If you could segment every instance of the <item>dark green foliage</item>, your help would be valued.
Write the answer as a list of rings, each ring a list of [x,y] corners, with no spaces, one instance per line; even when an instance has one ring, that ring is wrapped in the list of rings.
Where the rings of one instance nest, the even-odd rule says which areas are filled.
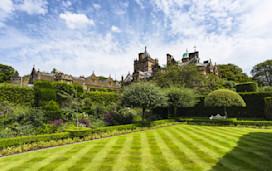
[[[194,94],[193,90],[185,88],[176,88],[172,87],[166,90],[166,95],[168,99],[168,106],[174,109],[174,118],[175,116],[177,107],[191,107],[195,105],[196,103],[195,92]]]
[[[115,103],[116,102],[120,99],[119,98],[117,94],[118,93],[112,92],[101,92],[97,91],[95,92],[87,92],[86,96],[91,99],[92,102],[97,103],[102,103],[109,104],[113,102]]]
[[[8,85],[10,86],[4,85],[0,85],[0,102],[7,101],[8,101],[11,103],[19,104],[23,105],[32,106],[34,103],[34,92],[33,88],[20,87],[16,86]]]
[[[72,92],[73,86],[70,84],[63,82],[53,82],[53,89],[55,90],[56,96],[56,101],[61,104],[61,103],[65,101],[66,99],[61,96],[60,97],[60,93],[64,92],[63,91],[68,93],[71,94]]]
[[[217,65],[218,67],[220,77],[227,80],[231,81],[240,82],[246,82],[250,81],[250,79],[247,75],[246,73],[242,73],[242,69],[239,67],[233,64],[227,64],[223,65]]]
[[[264,107],[265,109],[264,98],[267,97],[272,97],[272,92],[246,92],[244,93],[239,93],[239,94],[244,100],[247,105],[248,113],[249,116],[257,115],[264,116]]]
[[[163,88],[176,87],[183,87],[190,88],[199,87],[203,87],[205,84],[205,77],[198,71],[196,66],[194,64],[186,65],[182,66],[182,67],[177,64],[172,64],[174,65],[168,65],[167,68],[167,72],[163,73],[156,73],[155,78],[154,76],[153,81]]]
[[[141,83],[136,83],[132,84],[124,89],[124,90],[121,97],[122,104],[126,105],[127,106],[141,107],[143,111],[142,114],[142,118],[144,122],[145,116],[145,110],[149,108],[158,106],[163,105],[166,103],[167,99],[165,95],[158,86],[149,82],[139,82]]]
[[[34,82],[34,87],[39,88],[47,88],[52,89],[53,87],[52,82],[48,81],[44,81],[38,80]]]
[[[74,87],[74,90],[75,88],[79,96],[84,92],[83,89],[82,85],[76,84],[72,84],[72,87]]]
[[[35,100],[35,106],[38,107],[43,107],[47,102],[52,100],[55,101],[56,101],[56,94],[53,88],[52,83],[53,82],[45,81],[36,81],[34,82]]]
[[[46,134],[34,136],[28,136],[20,137],[10,138],[0,139],[0,149],[1,149],[12,146],[16,146],[24,144],[33,143],[31,142],[45,141],[56,140],[68,138],[70,134],[69,132],[64,132],[62,133]]]
[[[96,91],[96,88],[90,88],[89,91]]]
[[[107,89],[103,88],[98,88],[97,91],[102,92],[107,92]]]
[[[1,64],[0,65],[0,83],[4,83],[5,82],[9,83],[11,78],[14,77],[18,76],[19,75],[18,73],[13,67]]]
[[[266,119],[271,120],[272,120],[272,97],[266,97],[265,99],[264,97],[265,105],[265,113]]]
[[[270,91],[272,92],[272,86],[262,86],[264,87],[259,87],[258,90],[259,92],[263,92]]]
[[[236,91],[239,92],[253,92],[257,91],[258,87],[257,83],[251,82],[246,82],[248,83],[244,83],[238,84],[236,86]]]
[[[45,111],[45,115],[48,122],[49,121],[59,119],[61,118],[61,112],[57,103],[58,102],[53,101],[49,101],[48,103],[47,101],[47,105],[46,103],[44,107]]]
[[[251,72],[254,80],[257,80],[260,85],[268,85],[272,86],[272,60],[267,60],[254,66]]]
[[[35,127],[37,127],[42,126],[45,120],[45,115],[43,110],[38,108],[29,108],[29,109],[26,113],[23,119],[25,123],[29,123],[33,125]]]
[[[272,126],[272,122],[270,121],[239,121],[235,118],[224,119],[212,120],[206,119],[202,119],[184,118],[179,118],[178,121],[181,122],[185,122],[188,124],[204,125],[213,126],[248,126],[265,127],[270,127]]]

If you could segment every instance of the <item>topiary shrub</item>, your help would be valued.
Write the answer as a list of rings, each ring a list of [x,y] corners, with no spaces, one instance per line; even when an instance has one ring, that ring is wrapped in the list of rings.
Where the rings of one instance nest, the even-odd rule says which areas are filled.
[[[253,92],[257,91],[258,87],[257,83],[251,82],[247,82],[249,83],[243,83],[236,85],[236,91],[239,92]]]
[[[266,119],[271,120],[272,120],[272,97],[266,97],[265,99],[264,97],[265,105],[265,115]]]
[[[45,111],[45,115],[47,119],[47,121],[51,121],[53,120],[60,119],[61,117],[61,112],[59,108],[58,103],[52,100],[53,101],[49,101],[47,104],[46,103],[44,107]]]
[[[224,107],[224,112],[227,118],[227,114],[226,107],[245,107],[246,105],[246,104],[241,96],[237,93],[231,90],[223,89],[218,90],[214,91],[207,96],[204,101],[205,108],[206,107]]]

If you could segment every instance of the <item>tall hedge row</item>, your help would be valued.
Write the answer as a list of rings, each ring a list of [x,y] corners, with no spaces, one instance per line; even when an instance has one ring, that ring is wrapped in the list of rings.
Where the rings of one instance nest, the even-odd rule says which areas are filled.
[[[34,92],[33,88],[22,87],[16,86],[0,86],[0,102],[3,101],[8,101],[12,103],[25,105],[30,106],[32,106],[34,103]]]
[[[46,103],[47,103],[52,100],[55,101],[56,101],[56,94],[53,88],[52,83],[53,82],[45,81],[36,81],[34,82],[35,100],[35,105],[36,107],[40,107],[46,105]]]
[[[247,106],[245,107],[231,107],[227,108],[228,113],[229,117],[233,117],[250,118],[248,117],[264,118],[269,119],[265,113],[265,103],[264,98],[267,97],[272,97],[272,92],[245,92],[243,93],[239,93],[239,94],[244,100]],[[224,114],[224,109],[221,107],[204,107],[204,102],[205,96],[200,96],[202,97],[198,97],[199,101],[194,107],[178,108],[177,111],[177,116],[181,117],[185,116],[194,117],[207,117],[213,115],[220,114]],[[163,108],[156,108],[158,109],[153,109],[155,115],[155,113],[160,114],[163,118],[167,117],[165,115],[158,111],[166,111],[168,110],[171,114],[171,109]]]
[[[119,99],[119,95],[118,97],[117,93],[113,92],[101,92],[97,91],[95,92],[89,92],[87,93],[87,97],[89,97],[90,98],[92,102],[103,103],[103,102],[107,104],[110,104],[112,102],[117,102]]]
[[[236,85],[236,91],[239,92],[256,92],[258,88],[258,87],[257,83],[251,82],[246,82],[248,83],[243,83]]]
[[[272,97],[267,97],[264,99],[265,103],[265,113],[266,119],[271,120],[272,120]]]

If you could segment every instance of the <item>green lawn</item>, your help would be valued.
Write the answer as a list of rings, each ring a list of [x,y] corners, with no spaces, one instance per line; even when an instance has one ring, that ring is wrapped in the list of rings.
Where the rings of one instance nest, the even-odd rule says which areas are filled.
[[[18,171],[25,170],[121,170],[220,170],[272,170],[272,130],[247,128],[223,127],[194,126],[192,125],[178,125],[168,127],[130,134],[77,144],[39,151],[1,158],[0,159],[0,170],[14,170]]]

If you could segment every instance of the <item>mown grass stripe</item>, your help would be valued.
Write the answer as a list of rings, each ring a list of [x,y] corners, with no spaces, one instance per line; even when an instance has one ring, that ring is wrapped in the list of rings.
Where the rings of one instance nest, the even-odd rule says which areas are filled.
[[[117,157],[116,162],[115,160],[115,164],[112,168],[112,170],[120,171],[127,170],[126,168],[126,164],[128,161],[129,151],[131,144],[133,140],[133,136],[132,135],[134,134],[130,134],[126,135],[126,141],[123,147],[123,148],[120,149],[120,153]]]
[[[190,144],[192,148],[201,159],[206,163],[205,168],[209,167],[209,166],[214,164],[218,161],[217,159],[223,156],[226,153],[222,153],[224,152],[216,150],[219,148],[216,148],[205,141],[203,141],[202,137],[197,137],[190,133],[192,132],[181,131],[177,131],[177,129],[178,128],[175,127],[167,129],[169,132],[175,136],[180,140],[186,141],[186,144]],[[185,129],[181,129],[179,130],[183,130]]]
[[[247,168],[258,169],[260,167],[258,163],[254,162],[252,162],[252,160],[247,157],[248,153],[247,155],[246,151],[241,148],[239,148],[234,152],[230,152],[229,151],[228,160],[232,160],[237,163],[238,166],[241,167]],[[204,132],[205,131],[200,131],[194,128],[187,128],[190,130],[202,135],[204,135],[213,141],[218,143],[219,146],[223,141],[224,143],[224,139],[220,138],[220,136],[217,136],[217,138],[214,138],[214,136],[210,136],[209,134]],[[258,157],[256,156],[251,156],[251,158],[256,158],[258,161]],[[234,157],[237,160],[233,160]],[[227,143],[228,141],[225,140]]]
[[[249,140],[245,142],[240,142],[244,144],[244,146],[251,146],[256,147],[257,144],[258,146],[258,148],[264,149],[264,148],[266,149],[265,145],[266,146],[270,146],[270,142],[268,142],[261,140],[255,138],[258,138],[250,135],[247,135],[247,136],[243,138]],[[228,134],[228,132],[217,131],[213,131],[201,128],[197,128],[204,131],[202,132],[209,132],[213,134],[215,134],[220,137],[222,137],[228,140],[228,142],[235,140],[236,142],[236,138]],[[272,150],[268,149],[268,150],[272,152]]]
[[[88,142],[86,144],[88,148],[83,148],[78,151],[72,150],[74,151],[69,151],[65,154],[69,156],[68,159],[66,158],[65,157],[62,162],[62,159],[59,163],[58,167],[57,167],[53,170],[68,170],[68,168],[72,167],[75,163],[88,153],[90,150],[93,153],[96,149],[101,147],[102,148],[108,144],[109,142],[110,144],[110,139],[103,139],[105,140],[101,140]]]
[[[41,166],[37,163],[42,163],[47,160],[52,160],[48,157],[50,157],[50,154],[54,153],[54,151],[58,151],[61,155],[62,154],[66,152],[71,148],[77,148],[77,146],[73,146],[75,147],[66,148],[60,147],[43,151],[29,152],[31,153],[22,154],[20,154],[25,156],[23,162],[21,160],[18,164],[17,162],[12,165],[12,168],[8,169],[9,170],[22,170],[26,169],[29,170],[29,168],[34,167],[34,168],[37,167]],[[2,168],[3,170],[6,168]],[[19,154],[18,156],[20,156]],[[34,162],[34,166],[33,164]]]
[[[171,150],[174,155],[181,164],[186,170],[202,170],[205,169],[201,167],[198,162],[199,162],[199,159],[190,148],[185,145],[181,142],[178,141],[177,138],[170,134],[164,129],[159,129],[158,132],[162,138],[165,143],[169,145],[168,146]]]
[[[168,146],[168,144],[166,144],[163,140],[161,136],[158,132],[159,131],[154,131],[154,135],[156,138],[156,140],[162,152],[162,155],[165,156],[165,160],[166,160],[168,164],[169,162],[169,169],[172,170],[184,170],[183,165],[181,165],[180,161],[176,158],[174,154]]]
[[[139,134],[135,134],[131,137],[133,137],[132,143],[130,145],[130,149],[128,150],[129,154],[128,159],[126,165],[127,170],[130,170],[130,168],[133,168],[133,170],[141,170],[142,166],[141,161],[142,163],[141,150],[141,136]]]
[[[229,135],[233,137],[239,137],[246,134],[251,133],[249,132],[245,132],[241,134],[239,131],[238,133],[239,129],[236,129],[236,131],[233,131],[230,133],[229,129],[223,129],[219,127],[219,128],[216,129],[216,132],[223,132],[225,134]],[[265,135],[263,134],[268,132],[272,133],[272,132],[268,131],[267,132],[258,132],[258,135],[254,134],[255,135],[249,134],[248,137],[252,137],[256,140],[258,140],[262,139],[264,143],[265,142],[270,141],[272,140],[272,136],[271,138],[269,137],[266,136],[268,135],[262,136]],[[210,127],[203,127],[200,129],[205,129],[203,128],[210,130],[210,131],[214,131],[214,129]]]
[[[141,141],[142,147],[141,151],[142,157],[142,170],[146,171],[153,170],[157,170],[157,169],[153,163],[153,162],[150,161],[152,157],[151,151],[150,147],[151,148],[149,144],[147,134],[145,132],[149,132],[150,131],[146,131],[144,132],[142,132]]]
[[[104,147],[100,149],[96,149],[90,152],[92,153],[90,159],[87,159],[88,161],[83,170],[99,170],[100,164],[104,161],[105,157],[106,156],[111,152],[112,148],[116,143],[119,140],[117,139],[122,139],[125,137],[121,136],[117,136],[119,137],[115,137],[109,138],[110,141]],[[76,167],[76,165],[72,165],[74,166],[69,169],[73,169],[71,168],[75,169]],[[85,159],[81,162],[85,162],[86,159]],[[77,166],[79,166],[81,168],[78,164]]]
[[[122,136],[118,138],[115,145],[112,146],[110,151],[109,152],[105,157],[101,163],[100,162],[99,170],[108,171],[108,170],[112,170],[112,168],[113,168],[116,161],[126,141],[127,137],[128,136]],[[84,168],[84,165],[83,166]]]
[[[157,169],[162,170],[170,170],[169,167],[169,165],[162,154],[162,153],[158,145],[157,144],[156,139],[153,133],[153,131],[148,131],[144,133],[147,135],[147,139],[149,144],[150,150],[151,156],[152,154],[152,159],[153,163]]]

